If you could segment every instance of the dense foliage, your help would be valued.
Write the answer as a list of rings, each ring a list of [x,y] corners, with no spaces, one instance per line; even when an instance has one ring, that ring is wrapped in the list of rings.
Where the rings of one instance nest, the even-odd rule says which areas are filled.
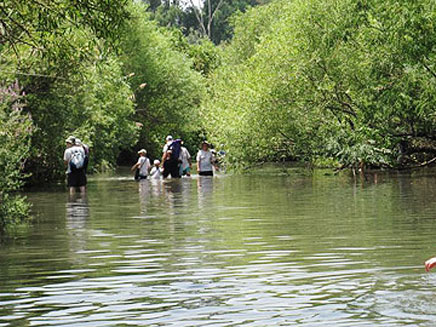
[[[90,171],[101,170],[114,166],[121,151],[135,147],[146,147],[157,155],[166,134],[171,133],[185,138],[192,144],[197,143],[197,137],[200,132],[197,112],[204,90],[203,74],[209,69],[211,60],[197,55],[196,48],[203,49],[202,44],[194,45],[178,41],[178,34],[159,27],[156,23],[151,21],[145,7],[135,2],[120,0],[104,1],[84,0],[79,2],[67,0],[52,2],[40,1],[20,2],[19,6],[9,0],[1,4],[0,22],[2,26],[0,48],[0,76],[5,90],[18,81],[19,90],[13,91],[18,94],[25,93],[25,100],[18,110],[13,109],[18,102],[2,95],[0,102],[2,119],[1,126],[2,135],[0,161],[5,173],[1,178],[1,230],[8,221],[19,220],[27,215],[28,208],[22,198],[14,196],[14,192],[22,185],[23,180],[35,184],[63,179],[65,175],[62,157],[67,136],[75,135],[91,147]],[[19,134],[24,123],[31,133]],[[16,138],[11,142],[13,133],[18,133]]]
[[[64,178],[62,157],[65,138],[70,135],[78,136],[91,147],[91,170],[100,170],[114,166],[120,154],[135,156],[135,149],[146,147],[152,157],[158,157],[165,136],[169,134],[184,138],[191,152],[205,136],[229,153],[226,157],[235,169],[263,161],[298,160],[307,162],[336,164],[341,167],[373,166],[382,167],[409,167],[434,162],[436,154],[436,74],[434,45],[436,41],[436,2],[420,0],[331,0],[276,0],[263,6],[257,6],[271,1],[242,0],[238,1],[206,0],[198,7],[191,1],[164,1],[98,0],[21,1],[5,0],[0,6],[0,128],[0,169],[5,172],[0,178],[0,230],[10,221],[20,221],[27,216],[28,206],[15,192],[25,180],[36,183]],[[216,45],[234,35],[231,42]]]
[[[79,1],[7,1],[1,3],[0,18],[1,29],[0,38],[0,76],[3,89],[0,101],[1,124],[0,157],[2,175],[0,179],[0,231],[28,217],[28,205],[23,198],[14,194],[26,180],[36,184],[64,177],[64,167],[62,158],[65,137],[73,133],[93,147],[93,167],[100,167],[115,162],[120,147],[132,145],[136,140],[136,124],[130,120],[134,113],[134,103],[128,99],[131,94],[130,88],[122,77],[121,65],[114,52],[117,43],[115,37],[130,16],[125,0],[113,0],[106,2],[89,0]]]
[[[114,165],[120,152],[138,143],[137,147],[146,147],[156,155],[165,135],[170,133],[183,137],[192,144],[196,143],[200,130],[196,112],[204,92],[203,78],[200,73],[206,74],[213,61],[206,56],[213,52],[206,42],[193,45],[180,41],[179,34],[159,27],[150,19],[145,6],[128,1],[116,0],[105,3],[88,0],[77,3],[65,0],[57,3],[30,2],[13,11],[13,1],[5,3],[6,9],[11,15],[0,16],[1,22],[10,27],[3,36],[6,44],[1,48],[0,75],[6,86],[18,80],[27,94],[25,111],[31,114],[35,130],[33,134],[31,152],[26,161],[25,171],[30,174],[32,182],[50,181],[64,176],[62,158],[65,137],[75,135],[90,146],[92,151],[91,170],[100,170]],[[17,33],[13,26],[20,26],[21,33]]]
[[[24,198],[14,193],[23,185],[21,170],[30,149],[30,137],[32,133],[32,124],[30,115],[23,113],[24,98],[17,83],[11,86],[0,88],[0,194],[0,235],[7,227],[14,226],[22,222],[28,218],[29,205],[26,203]]]
[[[158,28],[155,22],[149,20],[144,6],[137,5],[132,8],[134,18],[130,20],[121,38],[121,48],[124,73],[128,75],[132,74],[128,80],[129,84],[134,92],[134,98],[136,105],[136,111],[135,120],[143,125],[141,129],[138,146],[147,148],[153,157],[160,156],[161,147],[165,140],[165,135],[172,134],[176,137],[182,137],[190,144],[196,143],[196,137],[199,132],[198,110],[204,91],[204,79],[200,73],[201,69],[196,69],[192,58],[195,54],[189,55],[185,52],[192,48],[184,42],[187,48],[183,48],[178,40],[177,33]],[[198,58],[195,63],[201,63]]]
[[[303,0],[287,1],[281,0],[266,6],[253,8],[248,13],[237,18],[235,24],[235,37],[226,51],[226,62],[211,78],[209,90],[210,98],[204,102],[203,114],[205,127],[214,140],[228,150],[228,158],[236,166],[244,166],[261,161],[294,159],[316,162],[338,162],[344,167],[361,165],[394,167],[425,164],[436,152],[435,136],[436,74],[434,45],[436,40],[436,3],[431,1],[357,0]]]
[[[31,151],[25,165],[25,169],[34,183],[61,178],[64,174],[62,157],[65,137],[74,133],[93,148],[92,168],[104,167],[114,162],[121,148],[131,146],[136,140],[136,126],[130,119],[134,112],[134,106],[129,97],[131,93],[128,85],[122,76],[121,63],[116,57],[115,34],[121,31],[130,15],[125,1],[112,0],[107,3],[90,0],[75,2],[64,0],[57,2],[23,2],[17,7],[14,1],[6,1],[0,19],[4,26],[9,26],[3,35],[5,43],[1,50],[0,75],[6,86],[17,80],[26,93],[26,104],[24,111],[31,115],[34,128]]]

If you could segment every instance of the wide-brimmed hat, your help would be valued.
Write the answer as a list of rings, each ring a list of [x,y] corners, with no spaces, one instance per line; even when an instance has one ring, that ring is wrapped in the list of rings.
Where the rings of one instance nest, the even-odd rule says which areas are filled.
[[[147,151],[144,149],[142,149],[138,151],[138,154],[143,154],[141,153],[146,154],[147,154]]]
[[[69,136],[65,141],[65,143],[75,144],[76,140],[74,136]]]
[[[78,146],[82,145],[82,143],[80,139],[78,138],[76,138],[75,141],[75,145],[79,145]]]
[[[155,160],[154,161],[154,165],[160,165],[160,161],[157,159]]]
[[[203,142],[202,140],[201,146],[206,145],[210,147],[210,143],[205,140]]]
[[[169,134],[166,138],[166,141],[172,141],[173,139],[174,138],[170,135]]]

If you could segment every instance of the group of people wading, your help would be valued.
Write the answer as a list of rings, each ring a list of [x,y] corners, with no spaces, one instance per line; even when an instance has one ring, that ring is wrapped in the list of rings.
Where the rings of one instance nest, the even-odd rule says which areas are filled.
[[[165,144],[162,151],[162,156],[161,160],[155,159],[152,166],[148,157],[145,148],[138,151],[139,158],[136,164],[130,169],[135,172],[135,179],[140,180],[149,178],[154,179],[169,178],[180,178],[184,176],[191,177],[192,163],[191,156],[187,148],[183,146],[183,141],[180,139],[174,139],[171,135],[167,136]],[[207,141],[203,141],[196,157],[197,171],[200,176],[213,176],[214,167],[217,169],[215,157],[210,150],[210,145]]]
[[[137,162],[131,169],[135,174],[135,180],[149,179],[176,178],[180,178],[184,176],[191,177],[192,163],[191,156],[187,148],[183,146],[183,141],[180,139],[174,139],[169,135],[166,139],[161,160],[155,159],[152,166],[144,148],[138,151],[139,158]],[[72,195],[76,190],[80,190],[82,193],[86,191],[87,178],[86,176],[89,159],[89,147],[81,142],[81,140],[73,136],[66,138],[66,148],[63,158],[66,167],[67,181],[67,185]],[[196,157],[196,165],[197,171],[200,176],[213,176],[214,168],[218,169],[215,156],[210,149],[210,145],[207,141],[203,141]]]

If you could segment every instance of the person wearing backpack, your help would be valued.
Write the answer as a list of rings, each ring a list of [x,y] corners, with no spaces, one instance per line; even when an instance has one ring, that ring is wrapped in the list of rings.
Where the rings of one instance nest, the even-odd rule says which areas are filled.
[[[139,157],[137,163],[130,170],[135,171],[135,180],[140,180],[145,179],[148,177],[151,166],[149,158],[146,157],[147,151],[144,149],[140,149],[142,150],[138,151]]]
[[[171,145],[173,141],[173,137],[170,135],[169,134],[166,138],[166,141],[162,151],[164,155],[168,150],[169,146]]]
[[[66,146],[67,148],[64,153],[64,163],[67,168],[67,185],[70,191],[70,194],[74,194],[77,188],[83,193],[86,192],[86,188],[87,180],[85,172],[85,165],[86,157],[84,149],[81,145],[76,144],[76,140],[73,136],[69,136],[66,141]]]
[[[81,141],[80,139],[76,138],[75,139],[75,144],[82,147],[85,152],[85,159],[84,170],[86,175],[87,171],[87,170],[89,162],[89,157],[90,151],[89,146]]]
[[[166,178],[171,174],[171,178],[180,178],[180,168],[181,161],[180,163],[181,145],[182,141],[180,139],[176,139],[171,142],[168,146],[162,157],[163,173],[163,177]]]

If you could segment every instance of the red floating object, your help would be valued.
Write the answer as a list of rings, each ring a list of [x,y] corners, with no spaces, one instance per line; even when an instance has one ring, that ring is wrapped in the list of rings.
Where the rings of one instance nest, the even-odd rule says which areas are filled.
[[[436,265],[436,257],[432,258],[431,258],[426,261],[425,262],[425,268],[428,273],[432,268],[434,268]]]

